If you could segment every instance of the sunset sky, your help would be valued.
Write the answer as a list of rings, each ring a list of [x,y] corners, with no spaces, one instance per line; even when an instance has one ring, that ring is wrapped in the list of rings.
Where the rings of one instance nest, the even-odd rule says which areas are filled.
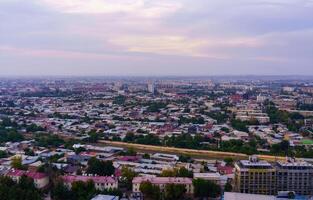
[[[141,75],[158,76],[165,75],[244,75],[248,74],[261,75],[313,75],[313,0],[0,0],[0,76],[16,75]]]

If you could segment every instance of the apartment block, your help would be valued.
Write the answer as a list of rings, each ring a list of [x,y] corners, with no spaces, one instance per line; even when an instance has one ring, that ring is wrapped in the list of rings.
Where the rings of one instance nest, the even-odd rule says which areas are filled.
[[[258,194],[262,194],[271,195],[276,194],[276,170],[271,164],[266,161],[259,161],[256,157],[252,157],[248,160],[241,160],[235,164],[235,188],[234,188],[236,192],[245,193]]]
[[[276,170],[277,178],[277,191],[293,191],[297,194],[306,195],[312,195],[313,193],[313,165],[310,164],[306,162],[298,162],[292,159],[288,159],[287,161],[281,162],[283,161],[276,162],[275,166]]]

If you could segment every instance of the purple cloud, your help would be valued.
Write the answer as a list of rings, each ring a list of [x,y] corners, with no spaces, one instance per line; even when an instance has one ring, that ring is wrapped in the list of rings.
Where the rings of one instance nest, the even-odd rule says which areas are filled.
[[[313,4],[311,0],[257,0],[253,1],[245,0],[232,1],[226,0],[201,0],[197,1],[187,0],[92,0],[88,1],[80,0],[1,0],[0,5],[0,68],[2,75],[102,75],[204,75],[227,74],[313,74],[313,11]]]

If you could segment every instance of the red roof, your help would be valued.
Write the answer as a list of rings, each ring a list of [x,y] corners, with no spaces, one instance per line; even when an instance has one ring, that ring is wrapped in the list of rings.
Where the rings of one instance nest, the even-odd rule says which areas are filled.
[[[137,161],[141,158],[137,156],[122,156],[124,157],[120,157],[119,160],[124,161]]]
[[[116,169],[114,173],[114,174],[116,177],[120,177],[122,174],[121,170],[120,169]]]
[[[108,176],[78,176],[72,175],[68,175],[66,176],[62,176],[63,181],[68,183],[72,183],[77,181],[81,181],[86,182],[89,180],[91,180],[95,183],[116,183],[117,180],[115,178]]]
[[[14,169],[10,170],[7,174],[7,176],[9,176],[20,177],[24,175],[33,179],[42,179],[48,176],[44,173],[36,172],[27,171],[21,170]]]
[[[220,173],[225,174],[232,174],[233,172],[233,167],[228,166],[224,166],[218,165],[217,168]]]

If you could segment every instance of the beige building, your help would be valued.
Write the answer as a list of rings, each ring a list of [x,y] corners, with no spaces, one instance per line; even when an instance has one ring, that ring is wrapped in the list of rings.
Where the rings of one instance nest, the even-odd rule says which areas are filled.
[[[245,193],[258,194],[262,194],[271,195],[276,194],[276,171],[274,167],[269,163],[265,161],[259,161],[257,158],[252,156],[249,160],[241,160],[235,164],[235,189],[234,187],[235,192]]]
[[[117,189],[118,187],[118,181],[116,178],[108,176],[87,176],[65,175],[67,176],[62,176],[62,180],[63,180],[65,185],[69,188],[71,188],[73,183],[79,181],[85,182],[92,181],[93,181],[96,189],[99,190],[103,191],[104,190],[110,190]]]
[[[45,188],[49,183],[49,177],[44,173],[35,172],[27,171],[22,170],[12,169],[7,174],[11,179],[17,182],[19,182],[19,181],[22,176],[26,176],[32,178],[34,182],[35,187],[39,189]]]
[[[161,191],[164,191],[166,185],[169,184],[177,184],[184,185],[186,189],[186,193],[189,194],[193,194],[194,191],[192,182],[192,178],[188,178],[170,177],[135,177],[132,182],[133,184],[133,192],[140,192],[140,185],[144,182],[149,182],[155,185],[159,186]]]
[[[218,173],[194,173],[194,179],[202,179],[211,181],[217,184],[218,185],[222,187],[220,188],[224,188],[227,182],[228,178],[226,175],[222,175]]]

